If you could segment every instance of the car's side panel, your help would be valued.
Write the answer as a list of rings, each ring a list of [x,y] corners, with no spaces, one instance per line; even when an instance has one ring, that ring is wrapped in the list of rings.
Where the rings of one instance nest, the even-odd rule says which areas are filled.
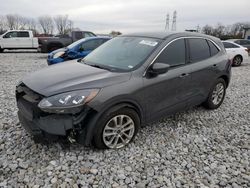
[[[222,56],[218,54],[219,55],[210,58],[190,65],[192,71],[191,72],[191,84],[192,98],[190,98],[188,106],[192,106],[197,105],[205,101],[212,86],[215,82],[217,78],[221,76],[221,69],[225,69],[228,60],[225,58],[221,58]]]
[[[158,77],[149,78],[145,77],[143,78],[144,86],[141,92],[144,96],[146,111],[147,121],[155,120],[164,116],[165,115],[175,112],[186,107],[186,102],[190,96],[189,85],[191,81],[191,78],[189,74],[190,70],[188,66],[180,66],[182,67],[175,68],[168,71],[167,73],[156,76]]]

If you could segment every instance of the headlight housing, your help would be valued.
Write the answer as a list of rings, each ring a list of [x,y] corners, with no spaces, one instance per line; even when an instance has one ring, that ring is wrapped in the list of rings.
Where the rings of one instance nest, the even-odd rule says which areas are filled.
[[[56,53],[53,55],[53,58],[57,58],[60,57],[66,53],[63,51],[61,51]]]
[[[63,93],[46,98],[43,99],[39,102],[38,107],[42,110],[46,112],[61,113],[75,113],[79,112],[84,104],[90,101],[98,94],[99,90],[97,89],[88,89],[86,90],[80,90]]]

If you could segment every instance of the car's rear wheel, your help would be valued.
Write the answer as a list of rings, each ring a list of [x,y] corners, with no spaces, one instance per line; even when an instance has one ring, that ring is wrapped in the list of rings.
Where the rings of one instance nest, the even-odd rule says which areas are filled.
[[[123,147],[130,143],[133,139],[138,131],[138,129],[140,126],[140,120],[138,115],[137,112],[132,109],[128,108],[123,108],[113,112],[112,109],[108,112],[103,115],[98,122],[96,131],[94,135],[94,144],[97,148],[104,149],[108,148],[109,149],[118,149]]]
[[[0,52],[1,54],[4,50],[4,49],[0,47]]]
[[[238,55],[234,57],[233,60],[233,66],[240,66],[243,60],[241,56]]]
[[[217,109],[222,103],[224,99],[226,92],[226,84],[224,79],[220,78],[215,82],[215,83],[211,89],[207,99],[204,103],[204,106],[209,109]]]

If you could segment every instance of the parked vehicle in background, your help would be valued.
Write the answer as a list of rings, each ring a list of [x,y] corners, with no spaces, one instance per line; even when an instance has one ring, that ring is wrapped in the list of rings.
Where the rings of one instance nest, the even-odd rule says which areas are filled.
[[[89,37],[87,38],[81,39],[75,42],[64,48],[59,49],[52,52],[48,54],[48,58],[47,59],[48,65],[56,64],[59,63],[70,60],[82,58],[89,54],[90,52],[109,40],[112,38],[108,37]]]
[[[141,126],[149,123],[176,112],[202,103],[207,109],[217,109],[222,103],[230,81],[231,69],[231,64],[221,41],[217,38],[196,33],[181,33],[153,32],[151,33],[138,33],[116,37],[103,44],[79,62],[71,63],[63,63],[40,70],[27,76],[17,85],[16,92],[19,119],[21,123],[33,136],[36,141],[40,142],[53,137],[68,137],[71,141],[75,140],[88,146],[92,144],[98,148],[108,148],[117,149],[123,147],[132,141]]]
[[[10,50],[13,49],[37,49],[38,47],[38,39],[33,36],[33,32],[29,30],[10,30],[1,35],[0,38],[0,52],[2,52],[6,49]]]
[[[226,41],[230,41],[240,45],[247,48],[248,50],[249,56],[250,54],[250,40],[244,39],[230,39]]]
[[[84,38],[97,36],[95,34],[89,31],[73,31],[68,35],[57,35],[53,37],[39,37],[38,39],[39,47],[39,51],[41,51],[43,53],[51,52],[57,49],[65,47],[78,40]]]
[[[232,60],[233,64],[233,66],[240,66],[243,61],[244,63],[244,61],[249,59],[248,50],[247,48],[233,42],[229,41],[222,41],[223,44],[227,52],[229,59]]]

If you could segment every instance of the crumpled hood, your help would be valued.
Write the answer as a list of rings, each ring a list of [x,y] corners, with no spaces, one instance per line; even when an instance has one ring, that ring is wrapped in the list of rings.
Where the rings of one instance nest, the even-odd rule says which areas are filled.
[[[68,50],[67,48],[60,48],[56,50],[55,50],[52,52],[50,53],[55,54],[59,52],[64,52]]]
[[[61,64],[57,64],[40,70],[32,73],[27,76],[23,78],[22,82],[28,87],[34,91],[45,96],[49,96],[69,91],[76,90],[96,88],[102,88],[111,85],[116,84],[130,80],[131,73],[123,73],[111,72],[107,70],[97,68],[81,63],[69,61]]]
[[[54,55],[60,52],[65,52],[69,49],[65,48],[61,48],[56,50],[55,50],[51,52],[48,54],[48,58],[53,58]]]

